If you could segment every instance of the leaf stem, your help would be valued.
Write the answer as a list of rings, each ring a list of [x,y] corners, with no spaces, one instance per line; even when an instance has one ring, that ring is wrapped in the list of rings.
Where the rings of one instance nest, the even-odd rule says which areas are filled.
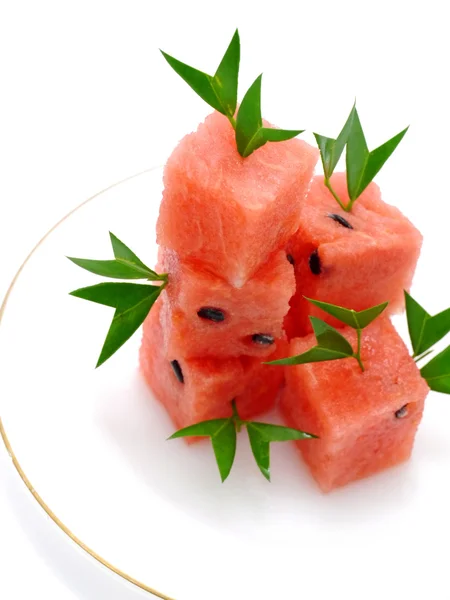
[[[236,121],[234,117],[230,115],[227,115],[227,117],[231,124],[234,130],[236,129]]]
[[[357,351],[355,355],[356,360],[357,360],[362,372],[366,371],[365,370],[361,357],[361,334],[362,330],[358,328],[356,331],[357,333]]]
[[[351,202],[346,206],[340,199],[332,187],[330,181],[326,176],[324,179],[324,183],[325,185],[338,203],[339,205],[344,211],[349,212],[351,208]]]
[[[233,410],[232,418],[236,427],[236,431],[239,433],[241,430],[242,426],[245,422],[241,420],[237,410],[236,403],[235,399],[233,399],[232,404],[232,412]]]

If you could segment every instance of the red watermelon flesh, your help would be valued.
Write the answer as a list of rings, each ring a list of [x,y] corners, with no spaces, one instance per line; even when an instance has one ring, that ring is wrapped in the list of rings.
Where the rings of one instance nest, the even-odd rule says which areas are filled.
[[[284,373],[282,369],[261,364],[260,360],[248,357],[221,359],[214,358],[188,359],[166,354],[163,344],[163,333],[160,320],[161,301],[157,301],[144,325],[144,332],[140,352],[140,361],[142,373],[156,397],[164,406],[178,429],[204,420],[231,416],[231,401],[235,399],[240,416],[245,419],[252,418],[272,408],[275,402],[284,379]],[[281,341],[271,356],[278,358],[286,354],[288,347],[287,341]],[[171,364],[172,360],[177,360],[183,379],[183,383],[177,377]]]
[[[210,271],[219,275],[238,288],[265,263],[273,252],[282,248],[299,226],[298,206],[302,201],[309,187],[314,167],[318,158],[318,150],[301,140],[295,139],[280,143],[268,143],[245,159],[237,151],[233,128],[224,116],[216,112],[208,116],[195,132],[183,138],[168,160],[164,172],[164,190],[157,227],[157,240],[160,245],[176,250],[182,259],[194,259],[208,266]]]
[[[380,318],[363,331],[362,346],[362,358],[366,371],[362,372],[354,358],[285,367],[286,384],[280,402],[282,412],[288,425],[317,434],[321,439],[302,441],[298,446],[314,478],[325,492],[380,471],[404,461],[410,457],[417,428],[421,420],[424,404],[429,388],[401,338],[387,318]],[[290,355],[301,354],[316,344],[314,335],[293,339],[290,345]],[[355,348],[356,334],[351,328],[343,328],[342,332]]]
[[[300,206],[301,225],[288,246],[288,253],[294,258],[297,283],[297,293],[291,301],[291,310],[286,322],[286,328],[289,336],[300,336],[311,331],[308,313],[317,316],[336,326],[339,322],[304,300],[304,296],[359,310],[384,302],[389,300],[388,312],[393,313],[403,308],[403,289],[409,290],[422,244],[422,235],[398,209],[383,202],[378,185],[371,183],[354,205],[350,213],[343,211],[323,184],[323,176],[315,176],[308,197]],[[338,173],[332,176],[332,184],[338,195],[344,202],[348,201],[345,173]],[[348,228],[328,216],[335,215],[345,219],[354,229]]]
[[[171,354],[189,357],[250,355],[264,357],[273,353],[275,340],[283,336],[283,320],[289,309],[289,301],[295,291],[295,280],[294,271],[284,251],[277,252],[239,289],[232,287],[227,281],[208,271],[197,262],[181,261],[176,251],[160,248],[158,270],[169,274],[169,285],[163,293],[164,304],[163,315],[166,349]],[[223,316],[223,322],[207,318],[211,308],[218,314]]]

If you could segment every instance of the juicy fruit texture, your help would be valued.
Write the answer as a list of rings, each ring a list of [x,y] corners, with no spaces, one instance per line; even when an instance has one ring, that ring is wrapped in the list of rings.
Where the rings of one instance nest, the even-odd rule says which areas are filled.
[[[265,263],[271,254],[284,246],[299,226],[298,206],[306,195],[319,152],[302,140],[295,139],[280,143],[269,143],[245,159],[237,152],[233,129],[223,115],[216,112],[207,117],[195,132],[184,137],[167,162],[164,175],[164,191],[157,228],[157,240],[160,245],[176,250],[183,260],[188,258],[197,260],[238,288]]]
[[[301,441],[298,446],[314,477],[323,491],[328,491],[407,460],[411,453],[417,428],[421,420],[424,404],[429,388],[402,340],[387,318],[380,318],[364,330],[362,341],[362,359],[367,370],[363,373],[354,359],[349,359],[285,367],[286,385],[281,398],[281,408],[288,425],[315,433],[321,439]],[[302,354],[316,343],[314,335],[303,338],[293,339],[290,346],[290,355]],[[355,348],[356,334],[352,329],[346,327],[341,331]]]
[[[297,293],[291,301],[291,309],[286,321],[286,327],[289,337],[304,335],[312,331],[307,314],[316,315],[336,327],[339,322],[305,300],[303,296],[358,310],[362,310],[389,300],[388,312],[392,314],[403,308],[403,289],[409,290],[422,244],[422,235],[398,209],[383,202],[377,185],[372,182],[355,203],[350,213],[343,212],[323,183],[323,176],[315,176],[307,199],[300,205],[300,227],[288,245],[288,253],[294,258],[297,283]],[[344,202],[348,201],[345,173],[335,173],[331,180],[333,188]],[[338,221],[343,218],[349,223],[351,229]],[[337,215],[334,219],[328,215]]]
[[[295,291],[295,279],[293,267],[288,261],[284,251],[277,252],[239,289],[233,288],[227,281],[209,272],[197,262],[181,261],[176,251],[160,247],[158,270],[169,273],[170,284],[162,294],[163,303],[162,316],[166,352],[186,357],[223,356],[235,356],[244,355],[265,357],[273,353],[275,340],[283,337],[283,320],[289,308],[289,301]]]
[[[144,325],[144,330],[140,353],[141,370],[148,384],[157,398],[164,406],[178,429],[203,420],[228,417],[232,415],[231,402],[234,398],[240,415],[244,419],[249,419],[272,408],[284,379],[283,369],[262,365],[259,359],[247,357],[222,359],[213,358],[189,359],[166,354],[163,343],[163,332],[160,320],[161,298],[152,309]],[[284,355],[288,350],[287,341],[280,341],[272,355],[275,359]],[[177,360],[177,374],[170,363]]]

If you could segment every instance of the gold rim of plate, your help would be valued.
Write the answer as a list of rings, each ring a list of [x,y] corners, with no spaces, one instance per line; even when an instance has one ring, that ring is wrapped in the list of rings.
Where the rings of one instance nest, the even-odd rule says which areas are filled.
[[[57,526],[74,542],[89,555],[112,572],[138,588],[147,592],[163,600],[175,600],[137,580],[120,569],[110,563],[87,545],[80,539],[62,522],[39,494],[31,483],[19,462],[12,447],[0,416],[0,436],[16,470],[25,485],[39,505]],[[14,286],[26,264],[34,253],[55,229],[81,208],[96,198],[119,185],[146,173],[153,171],[157,167],[153,167],[123,179],[111,185],[90,197],[72,210],[56,223],[42,238],[35,246],[28,255],[20,267],[13,279],[7,291],[1,306],[0,307],[0,326],[5,312],[9,297]]]

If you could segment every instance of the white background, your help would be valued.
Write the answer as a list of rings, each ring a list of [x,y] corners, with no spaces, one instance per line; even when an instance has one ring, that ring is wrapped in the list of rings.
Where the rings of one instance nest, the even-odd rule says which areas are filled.
[[[400,205],[419,226],[421,213],[450,200],[447,186],[449,157],[441,140],[449,137],[448,59],[450,52],[445,0],[422,2],[381,1],[253,2],[229,0],[225,3],[195,1],[54,1],[25,2],[20,0],[1,3],[0,24],[0,297],[5,293],[9,282],[30,249],[54,222],[87,197],[115,181],[163,161],[179,138],[209,112],[207,107],[172,73],[157,51],[159,47],[197,67],[212,73],[236,26],[240,29],[242,44],[241,95],[259,73],[264,70],[263,105],[265,116],[282,127],[314,129],[333,136],[346,117],[356,95],[371,148],[411,123],[408,141],[378,179],[389,181],[386,191],[389,200],[401,199]],[[67,545],[67,541],[43,515],[8,463],[7,455],[0,447],[0,597],[12,600],[27,598],[124,598],[125,591],[116,591],[114,579]],[[397,170],[400,175],[392,180],[387,169]],[[447,224],[436,222],[443,235]]]

